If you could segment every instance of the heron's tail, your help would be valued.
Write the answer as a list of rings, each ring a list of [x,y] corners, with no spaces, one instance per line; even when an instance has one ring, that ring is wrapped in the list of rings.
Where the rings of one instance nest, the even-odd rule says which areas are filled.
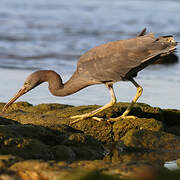
[[[172,35],[168,35],[170,36],[162,36],[161,38],[165,40],[165,41],[170,43],[171,44],[175,46],[179,43],[178,42],[177,43]]]
[[[177,47],[178,42],[176,42],[174,38],[172,37],[174,36],[169,35],[167,36],[163,36],[159,37],[154,41],[157,41],[162,44],[163,48],[164,46],[163,50],[164,48],[164,53],[162,52],[161,56],[163,56],[173,52],[176,50],[176,45]]]

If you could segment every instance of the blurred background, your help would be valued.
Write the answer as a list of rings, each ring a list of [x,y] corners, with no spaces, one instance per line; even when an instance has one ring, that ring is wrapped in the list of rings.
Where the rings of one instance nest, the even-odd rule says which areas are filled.
[[[180,0],[174,0],[169,1],[163,0],[151,0],[147,1],[141,0],[90,0],[55,0],[51,1],[47,0],[33,0],[29,1],[19,0],[1,0],[0,5],[0,75],[1,79],[0,94],[0,102],[7,102],[18,90],[22,85],[25,79],[31,72],[41,69],[51,69],[57,71],[65,81],[72,75],[76,68],[76,64],[79,57],[81,55],[91,48],[110,41],[135,37],[145,26],[148,32],[155,32],[156,36],[163,35],[173,35],[177,41],[180,41]],[[151,65],[139,73],[136,79],[139,84],[144,88],[143,94],[139,101],[163,108],[172,108],[179,109],[180,105],[180,62],[166,65],[162,64]],[[46,103],[60,103],[78,105],[96,104],[101,105],[107,103],[110,99],[108,90],[102,85],[97,85],[86,88],[73,95],[66,97],[54,97],[49,93],[46,82],[19,99],[19,101],[27,101],[33,104]],[[118,101],[128,102],[131,101],[136,92],[136,88],[129,82],[120,82],[115,84],[115,90]],[[180,52],[175,53],[179,56]]]

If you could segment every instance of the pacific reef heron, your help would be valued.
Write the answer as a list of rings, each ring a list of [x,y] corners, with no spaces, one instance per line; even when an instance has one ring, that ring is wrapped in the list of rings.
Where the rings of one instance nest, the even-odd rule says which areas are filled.
[[[125,111],[120,117],[114,118],[116,120],[124,118],[136,118],[133,116],[128,116],[131,109],[141,95],[143,90],[141,86],[133,79],[137,74],[141,70],[150,64],[151,64],[160,58],[174,52],[176,48],[177,43],[172,36],[162,36],[155,38],[154,33],[150,33],[145,35],[145,31],[142,31],[137,37],[124,40],[118,40],[113,42],[109,42],[91,49],[81,56],[78,61],[76,70],[72,76],[67,82],[63,83],[63,82],[59,74],[54,71],[50,70],[40,70],[33,73],[28,76],[24,83],[22,87],[13,98],[11,98],[7,104],[3,108],[3,112],[18,98],[29,91],[42,83],[47,81],[50,92],[55,96],[67,96],[72,94],[88,86],[98,84],[105,84],[109,90],[111,97],[110,102],[103,106],[91,112],[80,115],[73,116],[70,118],[74,119],[72,123],[76,123],[80,120],[92,117],[93,119],[98,120],[102,119],[94,116],[98,113],[109,107],[113,106],[116,102],[116,97],[113,88],[113,83],[120,81],[130,81],[134,84],[137,89],[137,93]]]

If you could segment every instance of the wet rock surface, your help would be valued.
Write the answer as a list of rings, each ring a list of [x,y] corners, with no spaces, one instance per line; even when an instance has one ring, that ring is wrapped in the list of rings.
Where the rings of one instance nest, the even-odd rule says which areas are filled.
[[[180,110],[162,109],[145,104],[141,103],[135,105],[132,110],[130,115],[136,116],[136,119],[125,119],[114,122],[107,122],[106,120],[99,122],[89,118],[70,125],[71,120],[70,117],[74,115],[86,113],[95,109],[99,106],[84,106],[74,107],[69,105],[57,104],[42,104],[34,106],[26,102],[14,103],[6,112],[0,112],[0,179],[65,179],[85,179],[90,178],[118,179],[128,177],[139,179],[152,179],[155,177],[161,178],[161,174],[166,173],[172,176],[175,174],[179,177],[179,172],[173,173],[173,175],[167,170],[163,166],[166,161],[171,161],[179,158],[180,152],[180,133],[179,129],[180,123]],[[128,103],[118,103],[113,107],[108,109],[98,114],[98,117],[106,119],[112,117],[116,117],[121,115],[128,105]],[[0,111],[4,104],[0,103]]]

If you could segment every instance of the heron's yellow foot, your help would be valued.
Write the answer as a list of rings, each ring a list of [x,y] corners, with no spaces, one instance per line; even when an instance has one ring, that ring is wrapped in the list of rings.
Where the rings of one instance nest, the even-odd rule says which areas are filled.
[[[137,119],[137,117],[135,116],[126,116],[128,115],[124,116],[123,115],[121,116],[120,116],[116,118],[111,118],[107,120],[110,122],[114,122],[119,120],[128,119]]]
[[[84,115],[76,115],[69,118],[73,119],[77,119],[75,120],[69,124],[73,124],[78,122],[84,119],[88,118],[87,114],[82,114]]]
[[[101,121],[105,121],[105,119],[97,117],[92,117],[92,119],[93,119],[100,122]]]
[[[92,116],[93,115],[91,115],[87,113],[88,114],[76,115],[69,118],[73,119],[77,119],[72,122],[69,124],[73,124],[85,119],[86,119]]]
[[[85,114],[81,115],[77,115],[69,117],[72,119],[77,119],[82,120],[87,118],[88,116]]]
[[[71,117],[71,119],[77,119],[72,122],[69,124],[73,124],[85,119],[92,117],[92,119],[93,119],[97,121],[102,121],[105,119],[97,117],[93,117],[88,114],[85,114],[81,115],[76,115]]]

